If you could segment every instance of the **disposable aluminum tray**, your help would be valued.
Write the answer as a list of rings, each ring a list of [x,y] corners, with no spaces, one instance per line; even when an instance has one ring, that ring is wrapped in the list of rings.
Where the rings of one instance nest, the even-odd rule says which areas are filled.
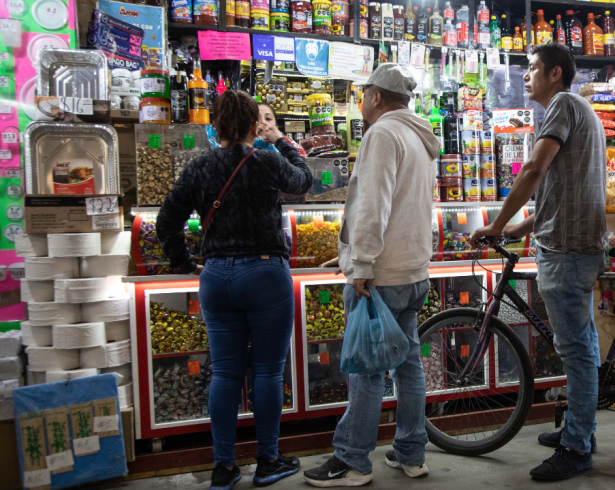
[[[102,52],[95,50],[78,50],[45,48],[38,51],[36,64],[37,70],[37,94],[41,96],[58,96],[86,98],[101,100],[108,100],[109,83],[108,76],[107,60]]]
[[[115,129],[108,125],[52,123],[48,122],[37,122],[29,125],[24,132],[26,187],[27,194],[89,195],[94,194],[121,194],[119,175],[119,162],[118,137]]]

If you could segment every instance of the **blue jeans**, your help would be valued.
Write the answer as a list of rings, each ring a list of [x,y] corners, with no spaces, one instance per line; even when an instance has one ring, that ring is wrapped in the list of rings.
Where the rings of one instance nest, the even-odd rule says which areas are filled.
[[[425,461],[425,446],[428,441],[425,425],[425,380],[420,355],[420,346],[417,329],[417,313],[424,305],[430,286],[429,279],[409,285],[376,287],[379,293],[409,340],[410,346],[405,362],[390,373],[398,389],[397,412],[396,416],[397,428],[393,446],[397,460],[408,466],[421,466]],[[336,448],[335,456],[356,471],[365,474],[372,473],[372,464],[368,454],[376,448],[378,430],[385,384],[384,373],[372,376],[366,376],[351,374],[349,384],[349,404],[335,431],[333,444]],[[350,313],[358,304],[358,299],[352,286],[346,285],[343,296],[346,312]]]
[[[598,394],[598,373],[597,369],[600,365],[598,334],[593,319],[593,301],[592,292],[598,276],[605,270],[605,254],[593,255],[567,254],[548,251],[538,246],[537,250],[538,284],[539,292],[545,303],[550,322],[555,335],[554,343],[556,351],[562,359],[567,379],[568,408],[561,440],[562,445],[575,451],[588,453],[591,449],[590,438],[596,427],[595,416]]]
[[[282,380],[293,325],[294,307],[293,286],[288,263],[280,256],[247,256],[208,259],[200,278],[199,301],[207,328],[213,367],[213,374],[209,394],[209,408],[215,460],[216,465],[231,466],[235,464],[235,450],[237,409],[241,401],[243,383],[249,363],[254,380],[253,397],[253,408],[256,430],[258,456],[274,459],[278,453],[277,447],[283,399]]]

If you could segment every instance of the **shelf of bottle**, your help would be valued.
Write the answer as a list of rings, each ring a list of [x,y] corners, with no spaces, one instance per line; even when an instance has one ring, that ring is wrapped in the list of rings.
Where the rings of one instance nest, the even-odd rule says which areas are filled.
[[[152,354],[152,359],[157,359],[177,357],[185,357],[193,355],[202,355],[207,354],[211,351],[207,350],[203,350],[201,351],[179,352],[164,353]]]
[[[611,9],[615,10],[615,4],[606,2],[602,2],[571,0],[532,0],[532,8],[538,4],[548,4],[567,5],[573,7],[586,7],[591,9],[600,8]]]
[[[595,56],[575,55],[575,62],[578,68],[600,68],[606,65],[615,63],[615,57],[599,56]],[[517,59],[512,59],[510,64],[523,65],[527,64],[527,58],[521,58]],[[615,11],[615,4],[612,4],[614,8]]]

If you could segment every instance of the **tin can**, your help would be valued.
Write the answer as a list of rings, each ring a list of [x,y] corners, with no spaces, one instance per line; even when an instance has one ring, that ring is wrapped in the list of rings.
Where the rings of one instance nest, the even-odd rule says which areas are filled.
[[[436,178],[440,178],[441,177],[440,166],[440,158],[435,158],[436,174]]]
[[[484,154],[480,156],[480,179],[493,179],[496,177],[495,168],[495,158],[493,154]]]
[[[466,202],[479,202],[481,199],[481,194],[480,179],[476,178],[469,179],[463,179],[464,193],[464,198]]]
[[[463,154],[481,154],[481,149],[480,136],[479,131],[470,130],[468,131],[462,131],[461,136],[463,148]]]
[[[470,179],[479,177],[480,162],[480,155],[462,155],[462,174],[464,179]]]
[[[493,134],[491,131],[480,131],[480,136],[481,154],[493,154],[494,149]]]
[[[481,180],[481,193],[483,201],[497,201],[498,191],[497,186],[497,182],[495,178],[485,178]]]

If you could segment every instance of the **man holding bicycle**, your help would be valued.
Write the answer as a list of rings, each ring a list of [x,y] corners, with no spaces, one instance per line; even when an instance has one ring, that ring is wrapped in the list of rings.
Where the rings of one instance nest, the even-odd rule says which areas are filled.
[[[561,432],[540,435],[539,442],[544,445],[557,448],[555,454],[530,472],[534,478],[544,480],[567,479],[590,469],[593,465],[591,453],[595,451],[595,417],[598,395],[598,369],[600,361],[597,331],[593,321],[592,292],[597,278],[605,269],[603,237],[606,231],[605,203],[606,197],[606,140],[603,127],[587,100],[569,91],[576,72],[574,57],[566,46],[558,43],[534,47],[524,79],[530,100],[540,103],[546,110],[538,140],[528,161],[523,165],[497,218],[491,225],[477,230],[472,237],[473,246],[480,237],[492,237],[496,241],[502,234],[520,238],[533,231],[537,241],[538,286],[555,334],[555,347],[563,362],[567,378],[568,408],[565,426]],[[518,226],[507,223],[536,193],[536,212]]]

